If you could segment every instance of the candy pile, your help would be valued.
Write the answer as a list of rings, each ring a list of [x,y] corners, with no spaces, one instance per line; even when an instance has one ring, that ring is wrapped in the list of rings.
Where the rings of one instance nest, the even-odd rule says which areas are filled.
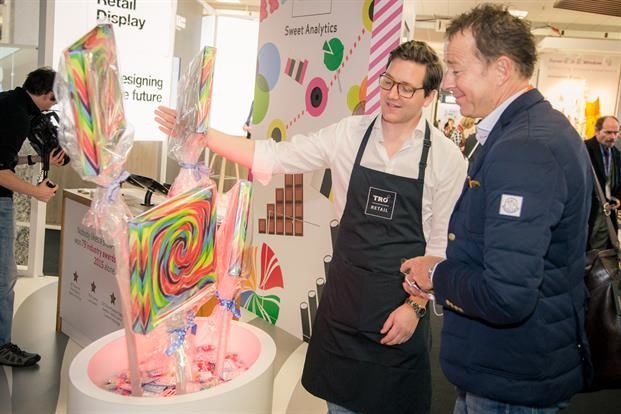
[[[236,353],[226,354],[222,378],[218,378],[214,373],[215,369],[216,351],[212,345],[204,345],[196,348],[193,360],[193,378],[188,383],[188,392],[195,392],[208,389],[221,383],[227,382],[244,373],[248,368],[247,364],[240,360]],[[176,380],[174,370],[167,371],[161,368],[150,369],[148,363],[143,363],[140,367],[143,396],[154,397],[167,397],[176,395]],[[126,396],[132,394],[127,371],[106,380],[102,388],[115,393]]]

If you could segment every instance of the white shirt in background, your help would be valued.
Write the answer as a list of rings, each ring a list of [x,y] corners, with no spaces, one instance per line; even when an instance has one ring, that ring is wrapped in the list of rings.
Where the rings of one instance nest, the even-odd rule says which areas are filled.
[[[280,143],[271,140],[256,140],[252,171],[255,179],[264,184],[269,182],[273,174],[294,173],[303,173],[327,168],[331,168],[333,202],[337,218],[341,218],[347,199],[348,186],[355,158],[365,132],[374,116],[349,116],[337,123],[307,135],[298,134]],[[425,254],[445,257],[447,241],[448,223],[455,204],[462,191],[467,169],[467,164],[459,149],[438,130],[430,124],[431,144],[423,189],[422,214],[423,230],[427,244]],[[383,143],[383,136],[380,118],[377,119],[361,161],[362,166],[394,175],[418,179],[419,163],[422,151],[425,128],[425,122],[422,118],[410,137],[393,157],[389,158]]]

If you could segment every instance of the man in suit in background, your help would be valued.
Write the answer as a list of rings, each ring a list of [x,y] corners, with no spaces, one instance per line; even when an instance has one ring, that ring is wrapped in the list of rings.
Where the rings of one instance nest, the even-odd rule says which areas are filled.
[[[613,116],[602,116],[595,123],[595,136],[585,141],[586,146],[600,185],[610,206],[610,217],[616,233],[618,229],[617,210],[621,205],[621,153],[614,145],[620,129],[619,121]],[[595,191],[593,190],[591,210],[589,217],[588,226],[589,233],[587,246],[587,250],[596,249],[604,249],[611,246],[608,234],[604,211]]]
[[[580,137],[564,116],[552,108],[539,91],[528,85],[537,59],[534,38],[527,23],[511,15],[504,5],[483,4],[453,19],[446,31],[448,42],[444,54],[447,68],[442,87],[453,93],[462,115],[482,119],[477,125],[476,135],[481,148],[449,222],[446,260],[428,255],[404,261],[400,271],[408,273],[403,287],[410,294],[435,294],[435,300],[445,308],[441,342],[440,362],[447,379],[458,388],[454,414],[502,413],[513,414],[521,413],[554,414],[565,406],[571,397],[585,386],[589,368],[584,327],[585,301],[584,280],[586,231],[592,184],[588,154]]]

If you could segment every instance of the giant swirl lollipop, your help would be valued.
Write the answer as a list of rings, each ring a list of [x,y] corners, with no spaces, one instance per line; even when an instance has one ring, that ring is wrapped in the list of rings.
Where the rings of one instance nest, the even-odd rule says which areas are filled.
[[[93,227],[96,233],[102,236],[107,243],[114,246],[116,261],[116,278],[121,296],[123,323],[125,329],[132,394],[141,395],[135,339],[131,330],[129,293],[127,219],[131,213],[118,193],[119,185],[127,176],[124,166],[133,142],[133,135],[125,120],[114,36],[111,25],[103,24],[97,26],[63,51],[58,73],[55,79],[54,91],[60,105],[61,122],[59,132],[59,141],[64,150],[74,160],[71,164],[81,177],[96,184],[97,188],[89,210],[82,221],[85,225]]]
[[[230,328],[230,324],[233,314],[239,316],[236,301],[236,295],[239,288],[240,278],[242,272],[243,256],[246,245],[246,240],[249,213],[251,205],[252,184],[245,180],[240,180],[229,190],[227,208],[223,222],[220,227],[217,234],[218,254],[218,263],[217,267],[218,281],[217,295],[220,305],[217,309],[216,322],[216,332],[218,336],[218,345],[216,351],[216,374],[223,379],[224,361],[227,347]]]
[[[130,220],[129,225],[132,315],[134,332],[147,333],[172,314],[194,305],[212,291],[216,277],[214,250],[215,218],[215,209],[213,203],[213,192],[209,189],[195,189],[168,200],[156,207]]]
[[[207,133],[211,98],[216,49],[211,47],[205,47],[191,62],[187,71],[181,79],[177,104],[177,114],[176,136],[168,139],[169,156],[177,160],[181,169],[170,190],[169,196],[174,196],[195,187],[212,185],[207,167],[203,163],[199,163],[199,158],[205,147],[203,133]]]

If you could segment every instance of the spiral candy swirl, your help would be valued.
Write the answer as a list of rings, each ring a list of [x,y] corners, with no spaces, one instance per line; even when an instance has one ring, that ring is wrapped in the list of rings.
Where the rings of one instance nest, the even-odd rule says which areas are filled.
[[[214,194],[210,189],[194,189],[171,199],[139,216],[129,221],[130,245],[130,253],[131,293],[133,328],[135,332],[142,333],[148,332],[211,284],[216,281],[214,246],[216,217]]]

